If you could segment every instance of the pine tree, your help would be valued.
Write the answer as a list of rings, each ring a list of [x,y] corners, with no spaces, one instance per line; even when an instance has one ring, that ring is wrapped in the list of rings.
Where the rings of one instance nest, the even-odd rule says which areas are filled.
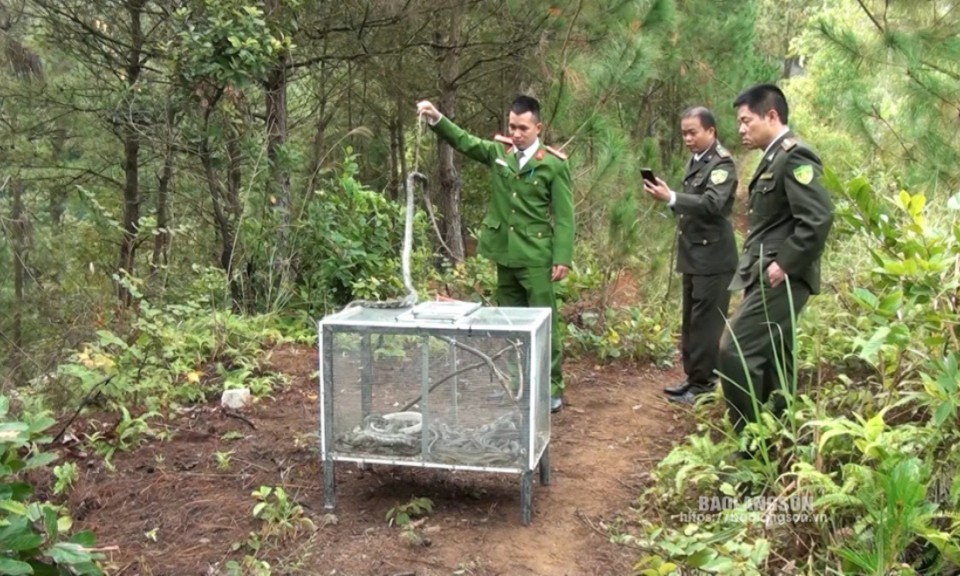
[[[817,84],[814,100],[822,123],[843,126],[865,144],[866,156],[859,167],[893,167],[901,185],[920,187],[933,194],[955,191],[960,181],[960,3],[956,0],[940,0],[918,4],[909,0],[858,0],[851,11],[851,3],[834,1],[814,23],[814,32],[801,47],[811,56],[810,71]]]

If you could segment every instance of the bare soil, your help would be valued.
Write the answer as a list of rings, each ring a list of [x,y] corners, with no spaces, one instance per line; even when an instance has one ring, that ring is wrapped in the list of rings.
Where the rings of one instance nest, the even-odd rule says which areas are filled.
[[[597,366],[581,360],[568,363],[567,407],[552,420],[552,485],[534,487],[534,519],[529,527],[521,524],[519,478],[515,476],[371,466],[363,469],[348,463],[337,464],[337,505],[332,517],[323,506],[323,472],[318,450],[317,355],[313,348],[287,346],[272,351],[271,366],[291,376],[293,383],[239,415],[226,415],[217,404],[200,405],[168,422],[168,439],[151,441],[136,450],[114,454],[111,471],[98,456],[73,454],[83,472],[68,501],[79,528],[95,530],[99,545],[108,551],[108,574],[168,576],[226,574],[224,564],[251,552],[243,543],[263,525],[251,514],[256,501],[250,494],[260,486],[283,486],[319,529],[302,531],[285,541],[267,541],[256,555],[272,564],[273,573],[359,576],[444,575],[575,576],[629,574],[638,552],[609,542],[605,527],[630,510],[648,473],[688,428],[685,409],[667,404],[660,387],[681,377],[681,372],[629,366]],[[425,542],[413,545],[384,520],[388,510],[415,497],[429,497],[436,507],[416,528]],[[231,452],[229,469],[219,468],[216,453]]]

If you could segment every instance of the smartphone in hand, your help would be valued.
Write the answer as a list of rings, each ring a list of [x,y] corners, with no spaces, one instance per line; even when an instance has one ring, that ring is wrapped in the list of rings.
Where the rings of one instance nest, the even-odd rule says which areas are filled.
[[[641,168],[641,175],[644,180],[649,182],[652,184],[657,184],[656,178],[651,168]]]

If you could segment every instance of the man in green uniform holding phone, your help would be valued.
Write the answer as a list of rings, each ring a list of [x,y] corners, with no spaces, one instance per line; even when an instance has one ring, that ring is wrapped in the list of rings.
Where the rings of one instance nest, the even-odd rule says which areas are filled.
[[[678,253],[676,270],[683,275],[682,300],[681,357],[686,376],[685,381],[663,388],[671,401],[692,404],[698,395],[713,392],[716,380],[714,372],[717,366],[720,339],[724,331],[730,298],[728,287],[737,264],[737,249],[731,217],[738,181],[736,167],[730,153],[718,142],[715,119],[711,111],[703,107],[692,107],[681,114],[681,130],[684,142],[693,155],[687,165],[681,193],[672,191],[665,182],[649,173],[644,174],[644,188],[654,198],[667,203],[677,216],[678,232]]]
[[[491,196],[479,239],[479,253],[497,263],[497,300],[499,305],[511,307],[548,307],[552,309],[551,365],[551,411],[556,412],[563,407],[562,344],[553,282],[561,280],[568,274],[572,261],[574,230],[574,214],[570,172],[564,154],[538,141],[542,128],[539,103],[535,98],[520,95],[513,102],[508,116],[510,136],[497,136],[492,140],[481,139],[468,133],[443,115],[428,100],[417,103],[418,113],[424,115],[434,132],[461,153],[490,167]]]

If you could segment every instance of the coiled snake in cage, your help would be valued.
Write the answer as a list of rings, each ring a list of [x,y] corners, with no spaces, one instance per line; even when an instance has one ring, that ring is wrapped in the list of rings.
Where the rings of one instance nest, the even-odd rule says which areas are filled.
[[[432,462],[484,467],[516,465],[526,453],[519,440],[519,425],[516,417],[504,415],[489,423],[475,428],[452,427],[442,423],[427,430],[429,437],[424,458]],[[380,455],[411,456],[419,454],[424,448],[422,440],[423,428],[404,420],[401,415],[410,413],[401,412],[397,414],[365,416],[361,425],[338,437],[338,445],[346,451]],[[369,308],[388,309],[412,307],[418,302],[418,296],[411,279],[411,263],[413,236],[414,190],[417,180],[424,186],[427,178],[419,172],[419,146],[423,122],[418,122],[417,143],[415,147],[414,169],[405,180],[406,206],[403,250],[401,259],[403,282],[407,294],[402,298],[383,301],[355,300],[349,303],[346,308],[361,306]],[[475,349],[447,338],[440,338],[480,356],[491,369],[510,398],[516,403],[522,398],[524,385],[521,378],[516,391],[511,391],[507,385],[510,380],[494,365],[493,360],[509,349],[517,349],[515,344],[490,357]],[[439,241],[449,253],[438,228],[429,199],[425,194],[425,203]],[[431,390],[447,379],[445,378],[432,385]]]
[[[520,426],[516,417],[506,413],[491,422],[475,428],[453,427],[444,423],[429,427],[424,461],[465,466],[492,467],[517,465],[527,453],[520,443]],[[400,418],[390,418],[396,415],[368,415],[358,427],[338,437],[337,446],[346,452],[359,452],[381,456],[396,456],[407,457],[419,455],[423,449],[422,428]]]

